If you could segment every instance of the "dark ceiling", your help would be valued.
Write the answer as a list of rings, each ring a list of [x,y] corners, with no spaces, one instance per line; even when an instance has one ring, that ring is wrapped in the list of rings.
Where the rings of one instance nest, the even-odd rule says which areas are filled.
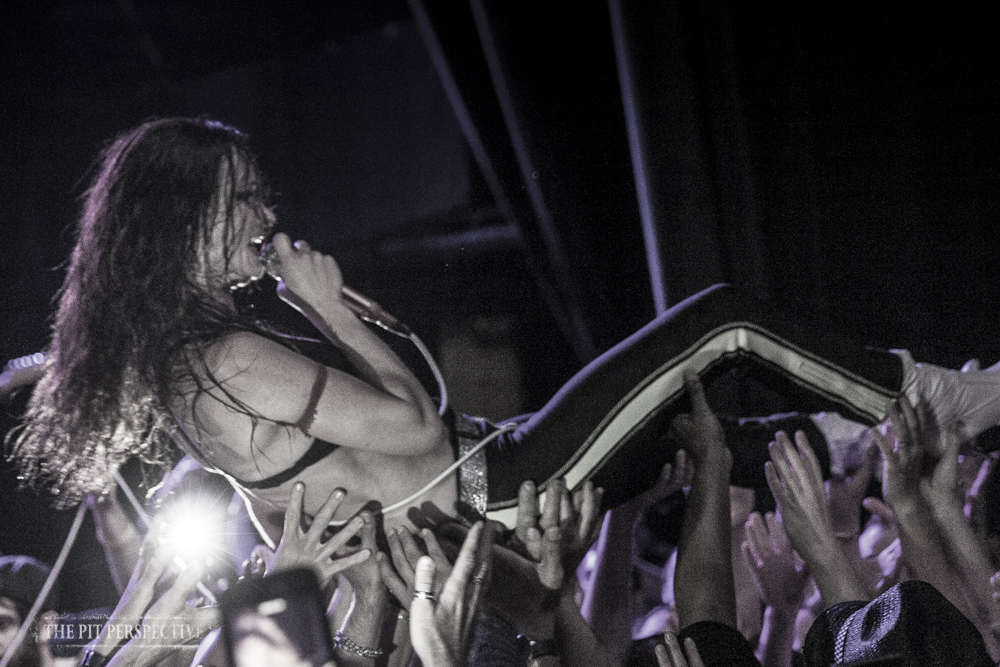
[[[162,77],[167,83],[324,43],[410,17],[405,0],[342,0],[324,3],[275,2],[264,0],[135,1],[130,0],[42,1],[8,4],[8,19],[0,23],[0,59],[4,84],[49,86],[82,85],[92,88],[115,88],[133,81]]]

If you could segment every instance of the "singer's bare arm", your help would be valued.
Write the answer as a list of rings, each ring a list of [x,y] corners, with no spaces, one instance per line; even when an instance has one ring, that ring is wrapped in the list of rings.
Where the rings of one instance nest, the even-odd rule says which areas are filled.
[[[281,446],[273,455],[285,461],[294,461],[308,449],[314,437],[343,446],[383,454],[419,456],[449,448],[446,431],[428,394],[406,365],[345,306],[340,296],[342,283],[339,269],[331,257],[305,248],[293,249],[286,234],[277,234],[273,241],[282,261],[283,283],[279,295],[304,312],[347,356],[354,374],[327,367],[327,380],[306,433],[292,433],[277,423],[294,424],[300,421],[309,404],[317,372],[317,363],[275,342],[250,332],[235,333],[212,345],[205,354],[206,376],[210,373],[222,386],[205,385],[209,394],[187,407],[189,416],[209,426],[207,430],[219,434],[230,454],[245,458],[252,437],[256,449],[266,454],[274,443]],[[268,421],[252,420],[246,412],[262,415]],[[261,463],[255,460],[249,470],[261,470]],[[233,405],[234,399],[249,409],[241,410]]]

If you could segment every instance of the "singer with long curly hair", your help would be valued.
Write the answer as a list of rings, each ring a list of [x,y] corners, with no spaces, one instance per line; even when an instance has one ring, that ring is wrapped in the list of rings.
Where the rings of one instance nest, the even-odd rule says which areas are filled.
[[[604,486],[612,504],[651,486],[662,464],[672,456],[661,435],[683,398],[682,368],[691,367],[708,377],[735,362],[752,361],[862,422],[875,423],[883,417],[884,403],[905,388],[929,399],[941,421],[962,417],[968,431],[979,431],[998,422],[996,374],[952,374],[934,367],[916,368],[907,355],[877,354],[780,317],[726,286],[709,289],[672,309],[583,369],[544,408],[484,452],[479,461],[429,486],[465,446],[490,430],[490,424],[451,413],[439,418],[436,406],[409,368],[344,304],[340,270],[333,259],[279,233],[272,238],[282,269],[278,295],[301,310],[339,353],[339,361],[319,364],[275,331],[239,314],[231,290],[261,277],[260,245],[275,224],[265,182],[244,134],[211,120],[173,118],[148,122],[119,136],[104,150],[84,199],[75,245],[58,302],[46,372],[33,393],[22,428],[8,440],[27,485],[52,490],[57,505],[67,507],[107,488],[115,469],[131,457],[167,464],[182,450],[209,469],[226,475],[246,500],[262,531],[277,542],[292,484],[306,483],[305,511],[313,515],[337,487],[349,492],[336,518],[347,517],[370,503],[385,508],[423,490],[412,506],[430,503],[452,515],[464,504],[510,523],[521,480],[531,478],[541,487],[560,476],[573,488],[589,478]],[[992,403],[988,409],[950,400],[953,387],[973,376]],[[407,521],[405,506],[384,516],[387,528]],[[740,473],[762,482],[762,459]],[[793,428],[815,429],[805,417]],[[736,452],[736,470],[747,452]]]

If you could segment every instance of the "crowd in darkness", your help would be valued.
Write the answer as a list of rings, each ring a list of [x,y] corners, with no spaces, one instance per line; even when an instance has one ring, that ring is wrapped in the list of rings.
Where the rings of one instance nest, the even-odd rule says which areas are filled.
[[[541,507],[532,481],[523,483],[515,530],[484,523],[443,522],[418,530],[398,529],[381,535],[377,517],[366,511],[338,530],[324,527],[343,496],[334,493],[311,522],[301,512],[302,489],[297,486],[277,548],[257,545],[242,566],[241,578],[251,580],[298,568],[314,570],[324,596],[337,664],[405,664],[414,659],[433,666],[555,664],[615,667],[626,665],[830,665],[834,664],[991,665],[997,660],[1000,610],[994,596],[999,545],[984,506],[995,491],[995,457],[961,441],[956,428],[946,430],[943,455],[934,461],[924,452],[928,429],[921,410],[903,399],[892,406],[888,427],[873,430],[861,465],[825,481],[805,434],[776,433],[766,474],[778,511],[756,513],[752,490],[729,485],[732,456],[695,375],[687,377],[694,408],[674,421],[669,432],[682,446],[650,491],[609,511],[599,511],[601,492],[588,483],[573,492],[558,483],[549,486]],[[198,561],[180,574],[170,570],[168,527],[154,519],[148,532],[130,518],[116,492],[89,499],[110,568],[120,584],[121,601],[111,614],[85,624],[80,614],[58,616],[58,598],[50,595],[10,665],[78,664],[86,651],[86,664],[145,665],[230,665],[230,654],[218,631],[222,614],[198,593],[197,582],[214,578]],[[0,558],[0,636],[6,649],[41,591],[49,567],[26,555]],[[293,644],[272,641],[254,649],[244,634],[242,664],[309,664]],[[174,490],[163,493],[160,512],[169,514],[170,501],[205,472],[189,462]]]

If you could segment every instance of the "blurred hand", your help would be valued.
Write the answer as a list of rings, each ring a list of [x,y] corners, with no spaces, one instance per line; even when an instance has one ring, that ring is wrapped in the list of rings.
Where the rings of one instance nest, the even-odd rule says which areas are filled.
[[[193,606],[187,603],[188,596],[194,593],[204,571],[200,563],[193,561],[176,578],[173,583],[153,604],[144,616],[142,622],[144,626],[149,625],[159,628],[164,624],[171,624],[184,629],[181,637],[165,637],[154,631],[145,633],[133,640],[144,644],[148,643],[172,647],[177,644],[197,644],[210,631],[221,624],[222,618],[220,609],[216,606]]]
[[[958,463],[959,448],[961,444],[961,425],[957,423],[952,423],[945,428],[944,437],[944,449],[941,457],[935,465],[931,475],[921,479],[921,491],[930,504],[935,513],[963,513],[963,503],[958,491]]]
[[[681,488],[690,487],[693,481],[695,469],[694,463],[688,459],[686,451],[681,449],[675,453],[674,462],[664,464],[657,481],[653,487],[618,507],[614,511],[621,509],[639,515],[656,503],[672,495]]]
[[[804,598],[808,573],[805,563],[793,550],[783,526],[773,513],[767,513],[765,518],[755,511],[750,516],[745,526],[746,539],[742,543],[742,549],[761,598],[769,607],[794,613],[801,605]]]
[[[884,463],[883,486],[883,495],[891,507],[898,511],[900,504],[907,504],[920,501],[920,482],[924,451],[923,438],[927,431],[917,411],[915,411],[906,396],[891,402],[888,411],[888,416],[891,428],[882,429],[878,428],[873,429],[875,440],[883,454]]]
[[[770,447],[771,460],[765,464],[765,474],[770,488],[780,508],[783,522],[792,545],[807,560],[811,560],[810,555],[829,548],[834,544],[834,532],[819,464],[804,433],[800,431],[795,433],[795,446],[785,432],[778,432]]]
[[[685,640],[683,652],[677,637],[673,632],[664,632],[665,644],[656,645],[655,653],[659,667],[705,667],[694,640],[688,636]]]
[[[415,596],[410,606],[410,624],[411,642],[424,667],[464,667],[483,593],[488,586],[491,560],[492,527],[479,522],[469,530],[451,572],[440,587],[434,583],[437,576],[435,559],[427,556],[419,557],[415,570]],[[439,588],[440,594],[432,593]]]
[[[826,482],[827,497],[833,528],[836,535],[858,535],[860,531],[860,521],[862,502],[875,469],[879,451],[876,447],[870,447],[866,452],[862,465],[850,476],[834,477]]]

